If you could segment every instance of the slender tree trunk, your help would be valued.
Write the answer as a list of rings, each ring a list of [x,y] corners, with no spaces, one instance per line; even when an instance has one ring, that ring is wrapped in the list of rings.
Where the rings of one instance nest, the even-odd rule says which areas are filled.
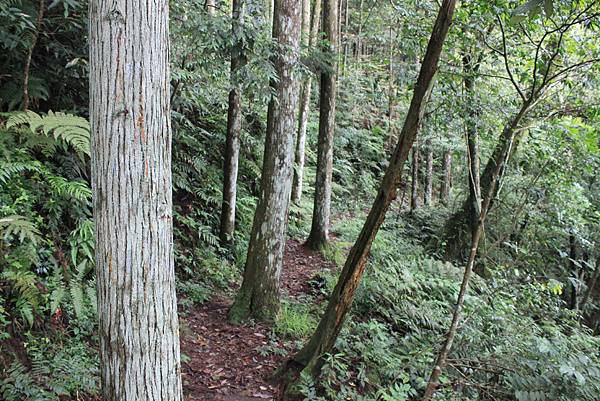
[[[444,154],[443,169],[443,177],[440,190],[440,198],[443,205],[447,206],[449,201],[449,196],[451,187],[452,171],[452,154],[451,150],[446,150]]]
[[[364,0],[360,0],[359,7],[359,13],[358,30],[357,34],[356,55],[357,60],[360,64],[361,54],[362,56],[362,35],[363,13],[363,6]]]
[[[411,187],[411,199],[410,210],[411,212],[415,210],[419,207],[419,198],[418,193],[419,181],[418,177],[420,152],[419,149],[418,139],[416,139],[414,145],[412,149],[412,159],[411,174],[412,178]]]
[[[569,237],[569,268],[573,278],[577,279],[578,275],[576,261],[578,259],[577,246],[575,235],[571,234]],[[577,310],[578,306],[577,287],[574,282],[571,282],[570,287],[570,291],[569,308],[572,310]]]
[[[469,198],[470,205],[468,218],[471,236],[473,236],[477,227],[480,211],[480,207],[479,203],[481,199],[480,168],[479,143],[479,138],[477,125],[479,118],[479,114],[476,109],[475,103],[474,82],[474,78],[473,73],[478,70],[479,64],[473,67],[470,55],[463,55],[463,69],[464,77],[463,81],[467,100],[466,104],[467,110],[466,128],[467,134],[467,155]]]
[[[396,150],[392,156],[379,190],[363,228],[349,254],[325,311],[314,334],[301,350],[284,364],[278,373],[283,382],[283,390],[285,391],[289,383],[295,381],[303,370],[309,366],[313,375],[318,374],[322,366],[322,356],[331,350],[353,301],[355,292],[363,275],[372,243],[385,217],[387,209],[396,196],[396,190],[401,178],[402,168],[407,160],[410,149],[419,130],[428,97],[430,93],[445,38],[451,22],[456,0],[444,0],[440,8],[414,90],[413,95]]]
[[[179,340],[173,252],[172,220],[171,140],[169,85],[169,28],[168,1],[142,2],[130,0],[101,1],[91,0],[89,6],[91,155],[93,200],[94,206],[96,268],[100,348],[100,373],[104,401],[182,401]]]
[[[298,87],[296,77],[293,71],[298,59],[301,18],[301,4],[295,0],[275,0],[273,38],[279,43],[281,51],[275,55],[274,64],[279,80],[270,82],[276,95],[269,102],[267,121],[267,131],[261,180],[261,187],[250,238],[242,285],[229,314],[232,321],[237,322],[249,317],[265,321],[273,321],[279,312],[279,290],[288,211],[291,193],[295,132],[295,113],[298,101]]]
[[[349,0],[345,0],[345,11],[344,18],[345,16],[343,35],[343,50],[344,48],[342,75],[345,77],[349,48],[349,40],[348,36],[349,22]]]
[[[426,139],[426,150],[427,154],[426,159],[426,171],[425,182],[424,203],[426,206],[430,206],[432,202],[433,186],[433,171],[434,157],[432,144],[430,139]]]
[[[214,16],[216,11],[216,0],[205,0],[205,8],[207,12],[210,16]]]
[[[451,324],[444,343],[441,348],[430,376],[429,381],[421,401],[429,401],[433,396],[439,384],[439,378],[446,365],[448,355],[451,349],[456,334],[462,308],[469,284],[477,254],[479,243],[484,231],[484,223],[491,205],[501,181],[505,167],[510,155],[510,150],[513,145],[514,136],[508,141],[504,142],[501,153],[505,155],[505,158],[500,160],[494,167],[491,174],[489,185],[485,192],[485,197],[482,202],[477,224],[472,236],[470,253],[465,270],[458,297],[453,312]],[[482,188],[476,188],[476,193],[482,193]],[[516,125],[511,125],[512,132],[516,129]]]
[[[236,200],[237,184],[240,144],[240,137],[242,125],[241,88],[238,77],[236,75],[246,62],[241,39],[245,10],[245,0],[233,0],[232,7],[232,32],[233,36],[240,39],[232,51],[231,58],[230,78],[232,86],[229,96],[226,142],[224,158],[224,176],[220,231],[220,238],[223,243],[229,243],[233,237],[235,226]]]
[[[508,159],[516,152],[520,139],[518,127],[529,111],[535,102],[531,100],[526,100],[522,105],[520,109],[505,127],[481,176],[480,181],[481,193],[487,193],[490,187],[494,170],[497,165],[501,165],[503,160],[507,158],[505,151],[509,152]],[[463,204],[461,208],[448,219],[445,229],[446,242],[445,259],[450,260],[460,259],[462,251],[470,241],[465,234],[474,232],[469,227],[468,221],[470,216],[474,215],[477,202],[469,197]],[[490,202],[492,207],[496,193],[494,193]],[[506,143],[511,143],[511,147],[507,148]]]
[[[303,181],[305,158],[305,147],[307,130],[308,116],[310,109],[310,104],[312,85],[312,78],[310,75],[302,84],[298,122],[299,120],[297,138],[295,152],[295,161],[292,190],[292,200],[296,205],[300,202],[302,194]],[[310,28],[306,27],[310,18],[310,1],[303,0],[303,32],[307,32],[303,36],[304,41],[308,35],[308,46],[311,47],[316,43],[318,33],[321,9],[321,0],[315,0],[310,24]],[[309,4],[304,8],[305,3]]]
[[[39,0],[38,7],[38,11],[36,21],[35,29],[30,47],[29,48],[26,59],[23,76],[23,92],[22,107],[24,111],[28,111],[30,102],[29,93],[29,85],[31,64],[33,55],[33,52],[38,40],[41,31],[42,25],[45,9],[45,0]]]
[[[329,239],[330,210],[333,162],[333,141],[335,125],[337,66],[337,36],[338,32],[337,23],[338,0],[323,0],[323,29],[327,43],[323,51],[328,57],[328,64],[321,73],[320,84],[320,106],[319,129],[317,156],[317,165],[313,213],[311,231],[307,240],[307,245],[312,249],[317,250],[323,248]]]

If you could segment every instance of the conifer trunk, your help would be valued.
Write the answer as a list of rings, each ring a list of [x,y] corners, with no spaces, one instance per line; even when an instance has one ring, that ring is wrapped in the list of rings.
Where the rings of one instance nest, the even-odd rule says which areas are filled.
[[[295,151],[295,161],[292,191],[292,200],[296,205],[300,202],[302,194],[304,170],[305,158],[305,146],[307,130],[308,117],[310,109],[310,103],[312,87],[312,77],[308,76],[302,83],[300,104],[298,122],[299,120],[297,139]],[[308,45],[311,49],[316,42],[320,23],[321,4],[321,0],[315,0],[311,19],[310,14],[310,1],[303,0],[303,41],[308,37]],[[308,19],[310,19],[310,27],[307,27]]]
[[[232,86],[229,96],[226,142],[224,157],[224,176],[220,231],[220,238],[223,243],[229,243],[233,237],[235,226],[236,200],[238,168],[239,163],[240,137],[242,126],[241,87],[236,75],[246,62],[242,47],[241,35],[245,11],[245,0],[233,0],[232,7],[232,32],[233,36],[240,39],[232,51],[231,57],[230,78]]]
[[[91,0],[89,4],[91,159],[95,231],[96,268],[100,349],[100,371],[103,401],[182,401],[179,340],[173,252],[172,216],[171,144],[169,70],[169,1],[142,2],[130,0],[101,1]]]
[[[279,290],[288,210],[290,201],[295,137],[295,113],[298,101],[298,84],[293,70],[298,59],[300,32],[301,4],[295,0],[275,0],[273,38],[277,41],[281,50],[275,55],[273,60],[279,80],[273,80],[271,84],[275,94],[269,103],[267,119],[267,131],[262,171],[260,192],[251,232],[242,285],[229,314],[231,321],[238,322],[249,317],[271,322],[277,316],[279,309]]]
[[[321,357],[331,350],[353,301],[355,293],[364,272],[372,243],[385,217],[387,209],[396,196],[396,190],[401,177],[402,168],[407,160],[410,149],[418,133],[424,113],[427,100],[433,84],[433,78],[437,70],[439,60],[448,29],[451,23],[456,0],[444,0],[440,8],[417,80],[408,112],[399,137],[399,141],[385,174],[379,190],[365,223],[347,258],[346,262],[323,315],[316,330],[302,349],[284,364],[278,373],[283,382],[283,392],[291,382],[297,380],[301,372],[308,367],[313,375],[319,374],[323,362]]]
[[[333,141],[335,125],[337,65],[338,33],[337,22],[338,0],[323,0],[323,30],[327,43],[323,51],[328,57],[328,63],[321,73],[320,82],[320,105],[319,128],[317,155],[317,166],[315,186],[314,204],[311,230],[306,244],[312,249],[318,250],[324,247],[329,239],[330,210],[333,162]]]
[[[432,202],[433,186],[433,171],[434,157],[432,145],[430,139],[426,139],[426,149],[427,153],[426,160],[426,171],[425,182],[424,203],[426,206],[430,206]]]

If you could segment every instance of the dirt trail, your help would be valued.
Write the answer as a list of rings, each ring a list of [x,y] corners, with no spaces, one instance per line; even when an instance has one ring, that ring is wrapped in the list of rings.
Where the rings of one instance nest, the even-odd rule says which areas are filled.
[[[274,355],[261,355],[260,350],[268,346],[285,347],[285,345],[272,336],[270,328],[260,324],[239,326],[228,324],[227,312],[233,300],[218,296],[189,313],[185,319],[186,323],[181,334],[181,351],[191,359],[182,364],[182,371],[185,400],[220,401],[252,401],[273,399],[275,389],[267,380],[283,360],[284,356]],[[294,297],[310,292],[309,280],[318,272],[326,268],[334,268],[334,264],[324,259],[319,253],[309,251],[299,241],[287,240],[282,277],[282,293]]]

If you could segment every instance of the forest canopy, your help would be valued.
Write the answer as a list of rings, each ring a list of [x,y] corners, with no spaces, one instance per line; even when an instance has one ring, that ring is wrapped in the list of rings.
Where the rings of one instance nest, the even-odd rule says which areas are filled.
[[[600,395],[600,3],[593,0],[152,0],[0,0],[0,399],[8,401],[133,400],[357,400],[598,401]]]

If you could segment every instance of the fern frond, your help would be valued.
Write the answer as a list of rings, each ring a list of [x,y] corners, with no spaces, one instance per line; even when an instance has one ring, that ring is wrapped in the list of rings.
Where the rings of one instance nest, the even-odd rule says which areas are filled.
[[[26,237],[33,243],[37,244],[40,238],[40,233],[34,224],[34,223],[19,215],[12,215],[0,219],[0,235],[6,238],[13,234],[18,236],[20,242],[22,243]]]

